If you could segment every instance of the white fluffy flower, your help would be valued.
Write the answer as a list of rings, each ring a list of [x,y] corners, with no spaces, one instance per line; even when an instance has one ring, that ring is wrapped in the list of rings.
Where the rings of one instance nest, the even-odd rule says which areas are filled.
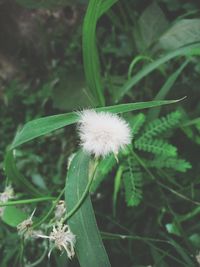
[[[82,148],[89,153],[94,154],[96,157],[101,156],[105,157],[107,155],[111,153],[117,154],[119,150],[123,148],[131,142],[131,131],[128,125],[125,120],[119,117],[118,115],[107,112],[97,112],[93,110],[86,110],[80,113],[80,118],[78,126],[79,126],[79,132]]]

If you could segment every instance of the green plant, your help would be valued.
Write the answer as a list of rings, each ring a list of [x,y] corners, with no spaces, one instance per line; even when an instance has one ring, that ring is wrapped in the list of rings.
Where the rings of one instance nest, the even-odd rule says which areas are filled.
[[[197,266],[200,247],[200,228],[198,224],[199,208],[199,169],[197,151],[199,140],[199,105],[192,95],[199,96],[198,86],[200,45],[198,35],[199,19],[195,17],[198,12],[197,8],[191,13],[190,7],[177,4],[176,9],[183,15],[172,21],[174,14],[170,9],[175,4],[169,1],[160,1],[161,5],[154,3],[144,9],[139,1],[113,0],[100,1],[89,0],[82,28],[82,46],[79,41],[80,27],[74,35],[66,52],[64,61],[57,59],[47,66],[48,74],[45,79],[41,73],[37,80],[32,79],[32,84],[39,84],[35,94],[30,94],[31,82],[26,86],[21,82],[11,82],[6,91],[0,109],[3,115],[1,133],[6,136],[1,145],[6,152],[0,167],[6,179],[1,186],[3,193],[0,194],[1,236],[1,266],[66,266],[85,266],[89,267],[116,266]],[[78,144],[77,128],[80,133],[81,113],[74,111],[83,105],[97,114],[103,114],[115,119],[117,113],[127,121],[133,138],[131,143],[128,134],[119,146],[109,146],[110,135],[103,138],[107,146],[95,152],[90,146],[88,150],[83,146],[85,139],[81,138],[82,150]],[[42,10],[41,14],[47,14],[55,9],[55,17],[59,9],[69,5],[68,1],[31,1],[16,0],[23,6],[37,9],[50,8],[51,11]],[[10,117],[23,107],[22,117],[11,121]],[[83,53],[83,65],[76,62],[80,53]],[[66,89],[66,95],[59,95],[58,86]],[[60,115],[57,109],[71,111]],[[78,99],[83,92],[87,100]],[[100,127],[94,136],[99,138]],[[51,44],[62,41],[62,37],[59,41],[54,39]],[[14,193],[10,191],[10,184],[14,187]],[[85,73],[85,81],[82,73],[83,69]],[[11,141],[14,132],[16,137]],[[46,259],[49,252],[50,260]],[[177,100],[163,100],[167,98]]]

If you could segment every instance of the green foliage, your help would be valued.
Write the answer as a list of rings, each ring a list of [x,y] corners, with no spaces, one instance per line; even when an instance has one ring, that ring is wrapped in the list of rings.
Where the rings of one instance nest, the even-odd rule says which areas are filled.
[[[159,137],[166,131],[171,129],[179,124],[181,116],[181,113],[178,111],[171,113],[164,117],[157,119],[153,120],[152,122],[148,123],[140,135],[140,137],[135,140],[134,144],[137,149],[152,153],[158,155],[160,155],[168,157],[173,157],[177,155],[177,148],[172,145],[161,139],[157,139],[157,137],[161,138]]]
[[[106,179],[107,176],[111,171],[115,165],[116,164],[116,160],[113,155],[110,155],[101,160],[99,164],[98,163],[97,171],[96,171],[93,183],[92,182],[91,192],[95,192],[98,188],[104,179]]]
[[[175,158],[174,158],[159,157],[152,160],[150,160],[146,162],[147,166],[159,169],[166,168],[173,169],[179,172],[186,172],[187,170],[192,168],[191,164],[187,161],[183,159]]]
[[[27,219],[27,217],[26,213],[25,213],[19,209],[13,206],[9,206],[5,208],[2,219],[3,221],[3,222],[12,227],[17,227],[17,225],[26,219]]]
[[[197,257],[200,247],[200,227],[198,223],[200,212],[199,173],[200,113],[199,96],[200,55],[199,32],[199,6],[197,1],[163,0],[153,2],[134,0],[107,0],[103,1],[91,0],[21,0],[11,1],[1,0],[1,29],[3,33],[9,29],[10,39],[6,38],[0,46],[0,101],[1,127],[0,159],[1,193],[10,182],[14,188],[15,199],[9,200],[0,221],[0,234],[1,240],[0,253],[2,267],[13,266],[63,267],[68,266],[84,266],[111,266],[130,266],[197,267]],[[71,154],[77,151],[78,143],[75,125],[78,119],[77,109],[97,107],[97,111],[120,113],[129,122],[133,136],[132,144],[117,155],[118,160],[112,155],[99,160],[92,187],[90,178],[96,163],[82,152],[77,152],[70,165]],[[56,203],[63,199],[64,189],[67,209],[63,217],[77,238],[75,259],[67,260],[67,254],[53,249],[50,258],[47,256],[53,242],[46,239],[21,239],[17,233],[16,226],[36,209],[33,220],[33,230],[42,230],[43,235],[49,236],[56,219],[54,215]],[[184,96],[188,97],[183,101],[167,101],[163,99],[179,99]],[[14,78],[10,73],[14,67],[19,71]],[[110,260],[108,260],[102,241],[103,236]],[[73,214],[71,213],[83,196],[83,200]],[[59,114],[60,109],[69,113]],[[7,64],[13,58],[13,65]],[[143,109],[152,108],[147,112]]]
[[[61,128],[65,126],[73,124],[77,122],[79,118],[79,116],[77,112],[73,112],[71,113],[62,114],[58,115],[48,116],[44,118],[40,118],[29,122],[22,128],[20,132],[17,133],[13,142],[10,148],[11,149],[17,148],[16,147],[36,138]],[[175,103],[181,100],[165,100],[161,101],[155,101],[143,102],[124,104],[112,106],[103,107],[95,109],[98,111],[108,111],[114,113],[122,113],[137,110],[164,105]]]
[[[177,155],[177,149],[173,145],[169,144],[165,141],[160,139],[156,139],[154,140],[151,139],[147,140],[139,140],[135,142],[135,147],[140,150],[147,151],[145,152],[150,152],[157,155],[161,155],[160,154],[164,156],[172,156],[172,157]]]
[[[174,24],[172,26],[160,39],[159,41],[159,45],[162,49],[169,50],[173,50],[185,45],[187,45],[191,43],[199,42],[200,40],[199,33],[198,35],[200,28],[200,19],[195,18],[193,19],[183,19],[179,20]]]
[[[137,25],[134,30],[134,35],[137,48],[139,52],[143,53],[143,52],[157,41],[161,35],[168,27],[168,22],[162,10],[156,2],[154,2],[148,6],[143,12],[137,22]]]
[[[70,218],[68,222],[70,227],[75,234],[76,232],[77,241],[76,248],[76,252],[79,260],[80,266],[87,267],[103,267],[101,266],[109,267],[110,265],[107,255],[102,242],[100,234],[98,230],[93,209],[89,195],[86,199],[78,211]],[[81,151],[79,151],[74,157],[70,166],[67,178],[66,177],[65,196],[65,201],[70,212],[80,199],[86,187],[88,180],[88,173],[90,156]]]
[[[168,130],[173,128],[174,126],[178,126],[179,123],[181,118],[181,113],[178,111],[174,111],[176,112],[173,112],[164,117],[157,119],[154,120],[146,125],[146,126],[143,133],[138,140],[138,142],[141,142],[142,140],[154,138],[154,137],[159,135]]]
[[[112,5],[119,0],[108,0],[104,1],[100,0],[89,1],[88,8],[84,19],[83,30],[83,54],[85,74],[89,89],[93,96],[93,102],[94,106],[100,106],[98,105],[105,106],[105,100],[103,92],[103,87],[102,80],[100,76],[101,73],[100,66],[99,56],[97,51],[96,38],[96,25],[98,20]]]
[[[125,195],[127,206],[132,207],[130,206],[135,206],[139,205],[142,199],[142,173],[139,166],[135,163],[134,159],[130,158],[128,158],[128,165],[123,174],[123,179],[125,191]]]
[[[135,85],[142,79],[166,62],[174,58],[182,56],[191,56],[200,55],[200,45],[198,42],[197,44],[193,44],[183,47],[177,49],[177,50],[170,52],[158,59],[157,59],[153,62],[147,65],[129,80],[121,87],[115,92],[114,91],[114,96],[115,102],[117,102],[123,98],[125,94],[127,94],[132,88]]]
[[[132,130],[132,133],[134,137],[137,135],[144,123],[146,118],[144,114],[143,113],[139,113],[138,115],[132,117],[129,122],[130,126]]]

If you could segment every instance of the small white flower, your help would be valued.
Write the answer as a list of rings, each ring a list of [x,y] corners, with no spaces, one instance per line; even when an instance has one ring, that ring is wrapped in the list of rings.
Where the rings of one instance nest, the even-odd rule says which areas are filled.
[[[17,226],[18,233],[20,236],[24,236],[25,238],[26,239],[31,236],[32,236],[33,231],[32,228],[33,223],[32,219],[35,212],[35,210],[34,210],[30,217],[27,219],[23,221],[19,224]]]
[[[62,251],[64,249],[67,253],[68,258],[70,258],[70,260],[73,256],[74,258],[75,252],[74,248],[76,240],[75,236],[71,231],[68,225],[63,224],[62,222],[58,222],[57,224],[53,226],[53,229],[49,236],[43,235],[38,235],[38,237],[44,238],[48,238],[49,240],[54,242],[56,248],[57,248]],[[54,247],[53,246],[49,253],[49,258],[51,253],[51,252]]]
[[[62,217],[66,212],[66,208],[65,201],[61,200],[60,200],[56,206],[55,212],[55,216],[56,220],[60,220]]]
[[[128,125],[125,120],[119,117],[118,115],[107,112],[97,112],[93,110],[86,110],[80,113],[80,119],[78,125],[81,144],[86,152],[93,154],[97,157],[100,156],[106,157],[105,156],[111,153],[118,154],[119,150],[124,148],[127,145],[131,143],[131,131]]]

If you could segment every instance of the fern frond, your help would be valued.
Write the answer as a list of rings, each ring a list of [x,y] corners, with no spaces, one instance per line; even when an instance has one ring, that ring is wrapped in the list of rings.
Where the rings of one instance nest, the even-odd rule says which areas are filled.
[[[138,206],[142,199],[142,174],[139,168],[139,166],[136,166],[134,163],[133,165],[129,159],[128,161],[129,163],[127,171],[123,173],[123,179],[125,191],[125,197],[127,205],[128,206]]]
[[[177,154],[177,148],[174,146],[168,143],[163,140],[159,139],[151,140],[152,139],[142,140],[138,139],[135,143],[134,142],[135,146],[138,150],[142,150],[148,152],[150,152],[156,155],[162,155],[166,157],[175,157]]]
[[[146,118],[144,114],[143,113],[139,113],[139,114],[131,118],[130,125],[132,130],[133,136],[136,136],[143,125],[145,121]]]
[[[157,119],[151,122],[146,126],[145,131],[139,139],[141,140],[148,139],[152,138],[172,128],[178,124],[180,120],[182,114],[178,111],[176,111],[171,113],[166,116],[159,119]]]
[[[150,161],[146,161],[146,163],[149,167],[153,167],[159,169],[164,168],[168,168],[173,169],[180,172],[185,172],[189,169],[192,168],[192,165],[187,161],[183,159],[175,158],[170,158],[160,157]]]

